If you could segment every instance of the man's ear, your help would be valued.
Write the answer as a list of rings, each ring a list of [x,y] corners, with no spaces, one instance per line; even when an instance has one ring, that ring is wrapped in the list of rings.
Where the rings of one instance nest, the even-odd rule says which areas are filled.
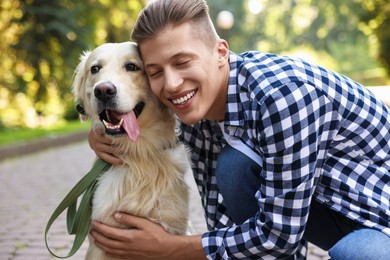
[[[219,66],[221,67],[226,65],[229,61],[229,57],[230,55],[228,43],[223,39],[219,39],[217,46],[217,50],[219,57]]]

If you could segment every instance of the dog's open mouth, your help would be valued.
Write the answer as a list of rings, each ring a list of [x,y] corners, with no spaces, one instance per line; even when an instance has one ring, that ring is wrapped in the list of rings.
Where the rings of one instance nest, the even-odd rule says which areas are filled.
[[[139,126],[137,120],[138,116],[140,115],[142,111],[144,106],[144,102],[139,102],[133,110],[127,113],[119,113],[113,110],[108,109],[104,109],[99,115],[100,120],[102,121],[106,129],[106,134],[111,135],[127,134],[130,140],[135,141],[138,139],[140,133]]]

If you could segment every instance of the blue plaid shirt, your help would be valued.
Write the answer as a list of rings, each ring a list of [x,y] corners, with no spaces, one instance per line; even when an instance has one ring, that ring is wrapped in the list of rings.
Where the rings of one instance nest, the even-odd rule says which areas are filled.
[[[297,259],[305,257],[306,252],[302,238],[308,216],[311,198],[351,219],[390,235],[390,113],[388,108],[361,85],[341,75],[298,59],[257,52],[249,52],[239,55],[230,52],[230,72],[224,129],[226,134],[238,138],[260,156],[263,161],[260,173],[261,185],[256,194],[259,204],[258,213],[241,225],[236,225],[226,214],[223,197],[219,192],[214,174],[218,154],[225,141],[218,122],[204,120],[195,125],[182,125],[181,139],[192,148],[192,156],[194,176],[201,196],[209,231],[202,236],[202,243],[209,259],[263,259],[282,258],[295,253]]]

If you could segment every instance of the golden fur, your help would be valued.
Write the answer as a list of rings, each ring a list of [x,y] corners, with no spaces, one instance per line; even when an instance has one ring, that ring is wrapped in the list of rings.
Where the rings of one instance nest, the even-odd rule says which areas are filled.
[[[118,147],[118,153],[125,164],[118,166],[114,166],[100,178],[98,186],[94,195],[92,219],[114,226],[121,227],[113,218],[114,212],[121,211],[147,218],[159,224],[172,234],[185,234],[187,229],[188,207],[188,190],[183,178],[185,173],[191,171],[189,160],[185,146],[178,143],[175,131],[177,124],[174,114],[159,102],[157,98],[152,94],[143,70],[143,66],[135,44],[130,42],[111,44],[103,44],[91,52],[84,53],[75,72],[73,87],[73,92],[77,101],[85,108],[85,114],[80,116],[83,120],[92,119],[93,127],[103,127],[98,115],[101,111],[102,105],[93,93],[96,85],[102,82],[109,82],[116,86],[117,96],[115,100],[115,109],[124,113],[132,110],[142,100],[145,104],[144,108],[137,120],[140,130],[140,136],[134,143],[125,135],[113,135],[113,141]],[[91,242],[85,259],[110,259]],[[123,68],[130,62],[134,64],[141,70],[133,71],[128,71]],[[101,68],[99,73],[91,74],[91,67],[98,64]]]

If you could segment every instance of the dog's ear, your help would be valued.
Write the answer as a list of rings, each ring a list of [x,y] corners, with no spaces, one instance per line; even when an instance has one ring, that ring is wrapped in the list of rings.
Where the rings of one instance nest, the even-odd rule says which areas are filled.
[[[85,110],[84,104],[85,96],[85,90],[86,70],[85,68],[86,62],[91,52],[90,51],[86,51],[81,54],[80,58],[80,62],[76,68],[73,76],[72,91],[73,94],[76,101],[76,109],[77,111],[80,115],[80,119],[83,121],[87,121],[89,118],[89,116]]]
[[[87,116],[87,113],[86,113],[83,101],[79,100],[76,101],[76,107],[75,105],[76,110],[80,115],[81,116]]]

